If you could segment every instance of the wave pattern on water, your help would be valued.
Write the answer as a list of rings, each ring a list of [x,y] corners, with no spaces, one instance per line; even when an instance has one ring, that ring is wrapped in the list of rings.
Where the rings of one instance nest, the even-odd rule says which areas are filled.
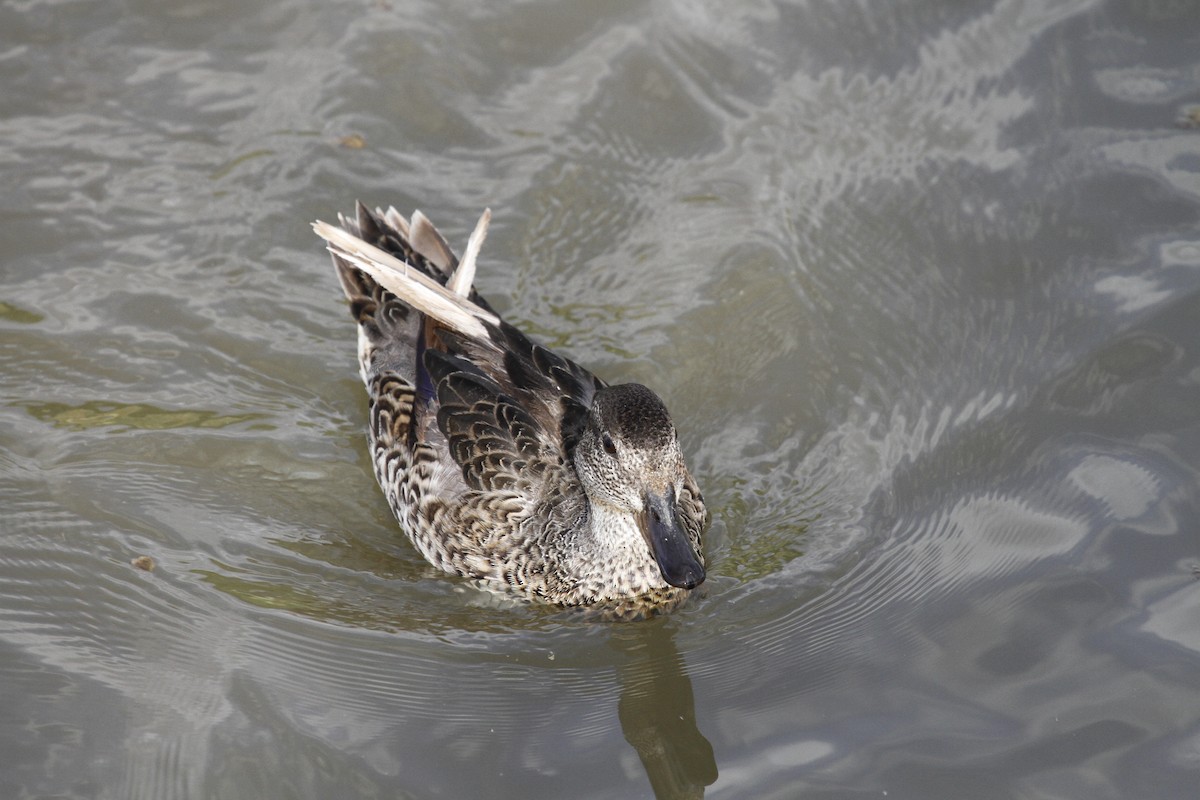
[[[1200,195],[1188,105],[1198,85],[1189,4],[1096,2],[640,4],[244,3],[131,7],[117,18],[98,6],[26,3],[0,9],[0,72],[10,100],[0,124],[0,159],[12,189],[0,202],[0,706],[0,784],[17,794],[179,797],[482,796],[721,797],[866,792],[903,796],[1184,796],[1195,787],[1196,614],[1200,276]],[[355,377],[353,327],[308,221],[350,208],[353,199],[425,210],[460,246],[483,205],[497,212],[479,270],[482,289],[526,329],[613,380],[642,380],[664,394],[714,514],[707,593],[670,618],[622,628],[507,602],[430,570],[404,541],[375,486],[362,438],[367,405]]]

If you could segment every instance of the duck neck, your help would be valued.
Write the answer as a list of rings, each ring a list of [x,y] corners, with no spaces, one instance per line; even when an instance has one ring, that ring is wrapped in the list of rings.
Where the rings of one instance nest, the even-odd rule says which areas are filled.
[[[589,525],[592,543],[598,552],[610,556],[625,554],[648,556],[649,552],[633,515],[603,503],[591,502],[589,509]]]
[[[624,596],[666,586],[648,545],[633,514],[601,503],[591,503],[589,508],[587,544],[582,548],[576,567],[578,575],[590,582],[600,582],[616,595]]]

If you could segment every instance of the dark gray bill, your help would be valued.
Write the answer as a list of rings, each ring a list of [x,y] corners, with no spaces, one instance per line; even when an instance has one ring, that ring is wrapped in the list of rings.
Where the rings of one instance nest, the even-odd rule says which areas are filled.
[[[669,489],[665,496],[650,491],[644,499],[643,531],[647,538],[659,569],[668,584],[682,588],[691,589],[703,582],[706,575],[704,567],[693,548],[690,539],[679,524],[675,510],[674,489]]]

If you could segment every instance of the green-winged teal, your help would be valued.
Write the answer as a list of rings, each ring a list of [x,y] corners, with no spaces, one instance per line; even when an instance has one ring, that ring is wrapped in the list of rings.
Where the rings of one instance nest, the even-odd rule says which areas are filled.
[[[538,600],[568,606],[595,606],[624,617],[676,607],[705,577],[701,532],[708,518],[702,496],[684,461],[672,421],[663,403],[649,388],[633,383],[609,386],[581,366],[537,344],[501,318],[473,288],[475,263],[491,214],[484,212],[460,261],[428,219],[417,211],[409,222],[393,209],[371,212],[359,204],[355,221],[340,217],[342,229],[318,221],[313,228],[326,241],[358,326],[360,369],[370,400],[369,442],[376,475],[394,513],[419,551],[435,566]]]

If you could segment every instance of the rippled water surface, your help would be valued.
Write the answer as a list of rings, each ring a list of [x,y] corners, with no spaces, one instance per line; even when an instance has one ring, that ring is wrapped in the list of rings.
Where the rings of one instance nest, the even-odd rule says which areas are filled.
[[[1200,782],[1200,288],[1200,5],[1182,0],[1070,1],[427,3],[406,0],[26,2],[0,7],[0,611],[0,797],[139,798],[591,797],[1186,798]],[[365,396],[356,376],[354,328],[310,221],[350,209],[354,200],[425,211],[460,247],[483,206],[495,211],[479,286],[513,321],[612,380],[650,383],[668,402],[713,513],[707,595],[668,618],[615,626],[506,603],[427,568],[399,533],[364,456]]]

